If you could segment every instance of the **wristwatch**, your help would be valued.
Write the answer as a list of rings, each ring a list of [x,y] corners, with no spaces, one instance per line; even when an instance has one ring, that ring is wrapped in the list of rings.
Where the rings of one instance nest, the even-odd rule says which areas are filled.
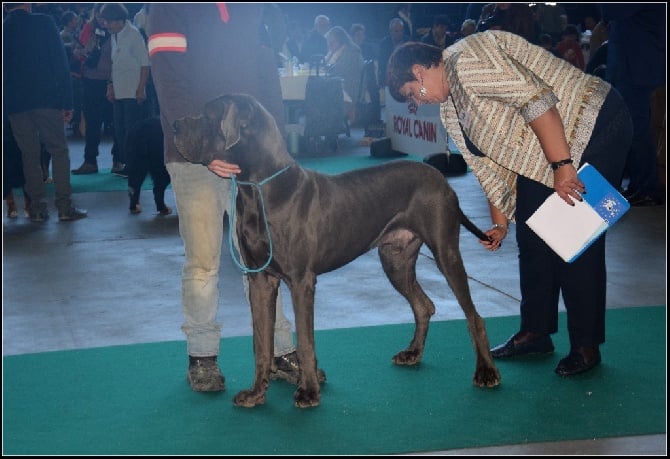
[[[572,162],[574,161],[570,158],[555,162],[551,162],[551,167],[554,171],[565,165],[574,163]]]

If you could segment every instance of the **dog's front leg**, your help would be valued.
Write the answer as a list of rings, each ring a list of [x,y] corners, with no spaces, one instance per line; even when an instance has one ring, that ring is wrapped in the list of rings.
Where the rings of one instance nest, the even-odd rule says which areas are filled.
[[[300,369],[300,380],[299,385],[294,395],[295,406],[300,408],[318,406],[320,402],[320,387],[317,375],[317,365],[314,340],[314,301],[316,277],[313,273],[309,273],[299,281],[292,283],[291,292],[294,310],[297,336],[297,352]]]
[[[249,295],[251,307],[253,334],[253,343],[255,359],[255,377],[253,386],[249,389],[241,391],[235,396],[233,401],[235,406],[252,407],[264,403],[266,399],[265,395],[269,384],[270,369],[273,356],[274,328],[276,316],[276,302],[280,280],[263,273],[249,275]]]

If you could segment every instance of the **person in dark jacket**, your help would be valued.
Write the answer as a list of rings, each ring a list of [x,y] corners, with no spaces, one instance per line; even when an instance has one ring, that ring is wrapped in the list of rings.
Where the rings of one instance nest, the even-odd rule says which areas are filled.
[[[160,106],[163,132],[172,132],[173,123],[183,116],[201,114],[206,103],[222,94],[245,93],[257,98],[283,127],[283,110],[279,78],[272,50],[267,41],[275,33],[261,34],[259,30],[273,27],[263,9],[269,6],[258,3],[218,3],[180,4],[152,3],[147,25],[149,53],[154,81]],[[186,336],[189,363],[187,379],[193,391],[221,391],[225,389],[225,381],[218,364],[221,324],[216,321],[219,298],[219,271],[224,229],[224,215],[230,212],[231,182],[216,175],[224,171],[229,174],[239,173],[239,166],[215,159],[207,166],[187,162],[177,149],[171,136],[165,135],[165,162],[170,175],[179,217],[180,232],[185,248],[186,258],[182,275],[182,295],[185,320],[182,329]],[[300,372],[289,320],[283,314],[280,294],[277,300],[275,334],[275,358],[271,379],[281,378],[297,385]],[[244,277],[246,291],[249,286]]]
[[[327,15],[320,14],[315,17],[314,26],[309,32],[305,38],[303,44],[300,59],[301,62],[306,63],[314,63],[319,61],[319,55],[322,59],[328,52],[328,47],[325,35],[330,28],[330,20]]]
[[[439,47],[443,49],[454,43],[454,39],[449,32],[449,20],[447,15],[439,14],[434,17],[432,26],[429,32],[422,36],[420,41],[424,43]]]
[[[63,125],[71,121],[73,114],[73,90],[69,64],[65,49],[53,17],[41,14],[33,14],[31,3],[5,3],[4,7],[7,14],[3,22],[3,113],[9,118],[15,139],[21,150],[25,180],[25,189],[32,199],[29,211],[30,219],[34,222],[43,222],[49,215],[46,200],[46,187],[43,180],[41,164],[41,142],[52,155],[53,178],[55,189],[55,201],[60,221],[76,220],[87,216],[86,211],[73,206],[71,195],[69,150]]]
[[[388,33],[380,42],[378,50],[378,82],[381,88],[386,87],[386,72],[388,60],[394,50],[399,46],[409,40],[409,38],[405,33],[404,22],[398,16],[389,21]]]
[[[622,95],[631,113],[634,126],[633,142],[626,163],[627,187],[623,194],[633,206],[639,207],[661,205],[664,199],[664,192],[659,182],[657,151],[654,142],[651,121],[651,97],[655,88],[665,85],[666,75],[666,6],[661,3],[607,3],[602,5],[603,16],[610,18],[609,25],[606,66],[606,78]]]

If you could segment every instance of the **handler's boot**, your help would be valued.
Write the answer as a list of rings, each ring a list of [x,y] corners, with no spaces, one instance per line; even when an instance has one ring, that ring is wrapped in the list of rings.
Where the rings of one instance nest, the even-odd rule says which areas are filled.
[[[270,373],[270,379],[274,380],[283,379],[294,385],[298,385],[299,381],[300,371],[296,351],[277,357],[274,357],[274,363]],[[325,372],[318,367],[317,372],[318,383],[322,383],[326,381],[326,377]]]
[[[201,392],[220,391],[225,391],[225,379],[218,366],[216,356],[206,357],[195,357],[189,356],[189,366],[187,374],[187,382],[191,385],[192,390]]]

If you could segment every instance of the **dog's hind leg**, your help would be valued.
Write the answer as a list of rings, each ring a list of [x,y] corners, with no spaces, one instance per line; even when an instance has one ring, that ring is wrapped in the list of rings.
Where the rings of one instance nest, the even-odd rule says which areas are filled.
[[[297,354],[300,367],[300,379],[298,387],[294,394],[294,405],[301,408],[317,406],[320,404],[320,386],[318,381],[314,334],[314,302],[316,279],[316,275],[312,273],[307,273],[300,279],[292,281],[290,286],[294,311],[297,336]]]
[[[141,206],[139,205],[142,186],[148,171],[145,165],[138,161],[131,159],[134,162],[127,167],[128,173],[128,184],[129,206],[130,212],[134,214],[141,212]]]
[[[280,284],[280,279],[263,272],[249,275],[249,294],[251,307],[253,331],[253,347],[255,358],[255,377],[253,386],[249,389],[241,391],[235,395],[233,402],[235,406],[252,407],[265,403],[267,389],[269,385],[269,376],[273,356],[274,328],[276,316],[276,300]]]
[[[476,309],[471,297],[466,273],[458,245],[458,238],[442,238],[433,252],[439,269],[444,275],[466,317],[469,332],[476,354],[476,367],[473,382],[476,386],[487,387],[494,387],[500,383],[500,375],[498,370],[495,366],[490,352],[489,343],[484,322]]]
[[[406,349],[396,354],[391,361],[398,365],[411,365],[418,364],[422,357],[431,316],[435,313],[435,306],[425,293],[417,281],[416,276],[416,262],[422,241],[410,232],[406,231],[398,231],[387,236],[379,247],[378,251],[384,271],[394,287],[410,304],[413,311],[415,322],[415,330],[413,339]]]
[[[171,213],[171,209],[165,204],[165,191],[171,180],[169,174],[164,165],[161,164],[162,167],[158,168],[156,167],[150,171],[153,184],[153,196],[157,211],[162,215],[167,215]]]

